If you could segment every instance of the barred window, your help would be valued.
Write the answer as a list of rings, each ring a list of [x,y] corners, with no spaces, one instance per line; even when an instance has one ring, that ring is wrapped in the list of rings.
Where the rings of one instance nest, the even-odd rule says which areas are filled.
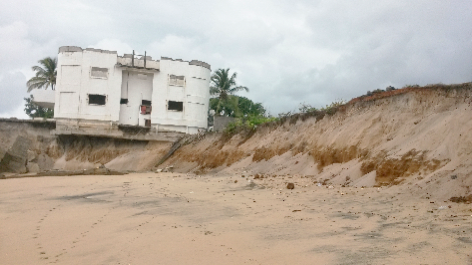
[[[91,72],[91,77],[94,78],[107,79],[108,77],[108,68],[106,68],[92,67]]]
[[[182,76],[170,75],[169,80],[169,85],[174,86],[179,86],[181,87],[185,86],[185,76]]]

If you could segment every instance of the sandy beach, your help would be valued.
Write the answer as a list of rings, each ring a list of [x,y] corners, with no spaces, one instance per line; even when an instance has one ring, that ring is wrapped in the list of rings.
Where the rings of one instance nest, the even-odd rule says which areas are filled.
[[[122,176],[81,176],[24,178],[1,180],[0,191],[0,264],[273,264],[472,264],[472,217],[469,205],[433,200],[427,197],[419,199],[405,186],[363,188],[319,185],[309,178],[292,176],[256,179],[234,175],[198,175],[173,173],[136,173]],[[295,190],[286,189],[287,181],[295,183]]]

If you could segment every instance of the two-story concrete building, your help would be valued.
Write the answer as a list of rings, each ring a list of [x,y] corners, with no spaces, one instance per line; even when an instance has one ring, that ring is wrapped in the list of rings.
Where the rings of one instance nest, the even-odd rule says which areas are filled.
[[[149,56],[137,56],[133,54],[126,54],[118,57],[117,52],[90,48],[84,49],[72,46],[59,47],[54,109],[56,124],[56,134],[106,135],[126,138],[127,132],[141,128],[146,132],[146,138],[151,139],[157,135],[167,132],[173,132],[193,134],[207,129],[208,108],[209,100],[209,87],[211,70],[209,64],[197,60],[187,61],[163,57],[159,60],[154,60]]]

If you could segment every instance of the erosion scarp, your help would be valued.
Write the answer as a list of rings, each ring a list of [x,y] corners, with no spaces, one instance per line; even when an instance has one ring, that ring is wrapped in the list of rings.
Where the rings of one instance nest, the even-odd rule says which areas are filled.
[[[293,115],[259,127],[252,131],[243,131],[234,134],[212,133],[197,137],[191,136],[181,140],[177,146],[171,143],[135,141],[81,136],[66,136],[56,137],[49,135],[47,126],[39,128],[21,123],[2,123],[2,139],[0,148],[2,157],[12,145],[16,133],[31,140],[28,150],[54,161],[52,168],[72,170],[97,167],[103,164],[111,169],[140,171],[153,169],[158,165],[163,168],[172,165],[175,171],[205,173],[218,172],[237,173],[247,171],[246,175],[263,174],[275,175],[294,174],[309,176],[315,181],[323,181],[334,184],[357,185],[365,186],[397,184],[414,180],[425,181],[443,173],[459,171],[468,176],[472,165],[472,134],[471,106],[472,100],[472,83],[455,85],[439,85],[396,90],[353,99],[348,104],[325,110]]]

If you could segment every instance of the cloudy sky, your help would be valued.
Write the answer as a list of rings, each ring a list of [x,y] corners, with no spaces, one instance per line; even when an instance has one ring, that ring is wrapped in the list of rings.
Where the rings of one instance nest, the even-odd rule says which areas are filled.
[[[133,49],[141,53],[145,51],[156,59],[162,56],[189,60],[196,59],[211,63],[212,69],[229,68],[238,73],[238,84],[249,87],[250,93],[239,93],[261,103],[273,114],[297,109],[301,102],[320,107],[338,99],[348,100],[372,90],[389,86],[400,87],[408,84],[459,83],[472,81],[472,1],[458,0],[382,0],[335,1],[331,0],[229,0],[180,0],[108,1],[86,0],[63,1],[33,0],[4,0],[0,12],[0,117],[27,117],[23,111],[27,80],[34,75],[30,68],[45,56],[56,56],[60,46],[75,46],[117,50],[119,54],[130,53]]]

